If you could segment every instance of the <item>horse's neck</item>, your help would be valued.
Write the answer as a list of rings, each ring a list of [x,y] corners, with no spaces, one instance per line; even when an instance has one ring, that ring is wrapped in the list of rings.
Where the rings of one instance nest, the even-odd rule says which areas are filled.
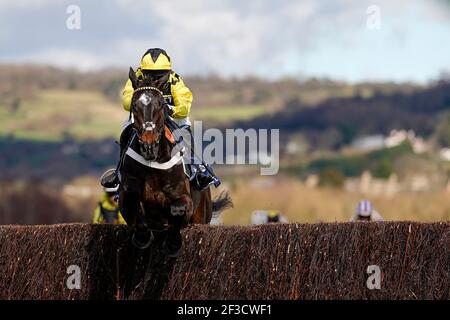
[[[158,152],[158,156],[156,160],[156,162],[165,162],[170,160],[171,158],[171,154],[173,147],[169,142],[165,136],[164,133],[161,138],[160,147]],[[130,146],[137,153],[142,156],[141,152],[140,151],[139,144],[137,136],[136,135]]]
[[[161,138],[160,147],[158,153],[158,162],[165,162],[170,160],[171,156],[172,147],[168,140],[167,139],[164,134],[163,134]]]

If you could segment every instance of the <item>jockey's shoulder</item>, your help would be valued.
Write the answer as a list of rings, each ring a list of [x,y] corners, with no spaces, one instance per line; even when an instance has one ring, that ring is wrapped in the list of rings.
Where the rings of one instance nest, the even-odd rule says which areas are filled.
[[[170,81],[172,85],[173,85],[180,81],[181,79],[181,78],[176,72],[172,70],[169,77],[169,83]]]

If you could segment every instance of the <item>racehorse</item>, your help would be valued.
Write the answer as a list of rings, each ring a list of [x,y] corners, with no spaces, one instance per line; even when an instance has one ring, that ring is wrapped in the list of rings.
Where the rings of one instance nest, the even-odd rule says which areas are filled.
[[[134,229],[133,238],[133,243],[141,249],[148,248],[154,237],[153,232],[160,231],[167,233],[162,247],[168,256],[176,256],[181,248],[182,242],[180,231],[191,223],[208,224],[213,216],[233,205],[228,195],[223,193],[216,199],[212,201],[210,188],[200,191],[191,186],[185,173],[182,158],[183,149],[176,144],[172,134],[166,125],[169,116],[168,109],[165,104],[163,93],[168,83],[168,75],[157,79],[143,78],[137,78],[134,70],[130,67],[129,78],[134,89],[130,110],[130,117],[134,120],[129,131],[125,130],[120,139],[122,158],[119,168],[119,174],[121,182],[119,192],[119,204],[121,212],[127,224]]]

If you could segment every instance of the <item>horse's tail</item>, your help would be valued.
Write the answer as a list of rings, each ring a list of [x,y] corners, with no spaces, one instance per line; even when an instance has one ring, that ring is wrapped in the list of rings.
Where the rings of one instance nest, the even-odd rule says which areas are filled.
[[[219,196],[218,196],[213,200],[212,205],[212,218],[216,218],[225,210],[233,207],[233,203],[231,198],[228,194],[228,192],[222,191]]]

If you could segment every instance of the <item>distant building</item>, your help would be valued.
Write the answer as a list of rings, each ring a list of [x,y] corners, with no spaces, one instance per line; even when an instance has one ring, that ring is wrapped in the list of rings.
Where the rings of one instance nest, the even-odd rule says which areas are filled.
[[[368,150],[379,149],[384,147],[384,136],[382,135],[371,135],[369,136],[361,137],[354,140],[351,145],[353,149],[360,150]]]
[[[415,137],[415,133],[411,130],[408,131],[404,130],[391,130],[390,135],[386,137],[384,142],[385,146],[385,147],[389,148],[398,146],[404,142],[408,140],[412,141]]]
[[[423,138],[416,136],[414,131],[410,130],[392,130],[389,135],[390,136],[385,137],[382,135],[371,135],[357,138],[352,142],[351,147],[357,150],[365,151],[386,148],[390,148],[395,147],[400,145],[406,141],[409,141],[413,149],[414,153],[418,154],[426,152],[428,149],[428,145]]]
[[[307,142],[305,140],[302,136],[296,135],[292,135],[294,136],[291,136],[285,147],[285,150],[287,154],[292,155],[297,155],[297,154],[305,152],[308,148]]]
[[[389,136],[384,140],[385,147],[389,148],[397,146],[401,144],[406,141],[409,141],[413,149],[413,152],[417,154],[423,153],[428,150],[428,146],[423,138],[416,136],[414,130],[392,130]]]
[[[370,172],[366,171],[359,177],[349,178],[345,181],[344,188],[348,191],[373,196],[384,196],[391,197],[401,192],[426,192],[434,190],[450,190],[450,181],[445,177],[439,174],[433,174],[417,172],[409,174],[400,181],[397,175],[393,174],[387,179],[382,179],[373,177]]]
[[[450,161],[450,148],[442,148],[439,153],[441,159],[445,161]]]
[[[320,181],[320,179],[318,175],[316,174],[312,174],[307,177],[305,181],[305,185],[309,188],[314,188],[318,186]]]
[[[375,195],[392,196],[399,192],[400,188],[397,177],[394,173],[387,180],[385,179],[374,178],[370,172],[366,171],[358,178],[350,178],[345,181],[344,187],[347,191],[365,194],[371,195]]]
[[[425,141],[425,140],[420,137],[416,137],[413,142],[412,145],[414,153],[419,154],[426,152],[428,149],[428,145]]]

